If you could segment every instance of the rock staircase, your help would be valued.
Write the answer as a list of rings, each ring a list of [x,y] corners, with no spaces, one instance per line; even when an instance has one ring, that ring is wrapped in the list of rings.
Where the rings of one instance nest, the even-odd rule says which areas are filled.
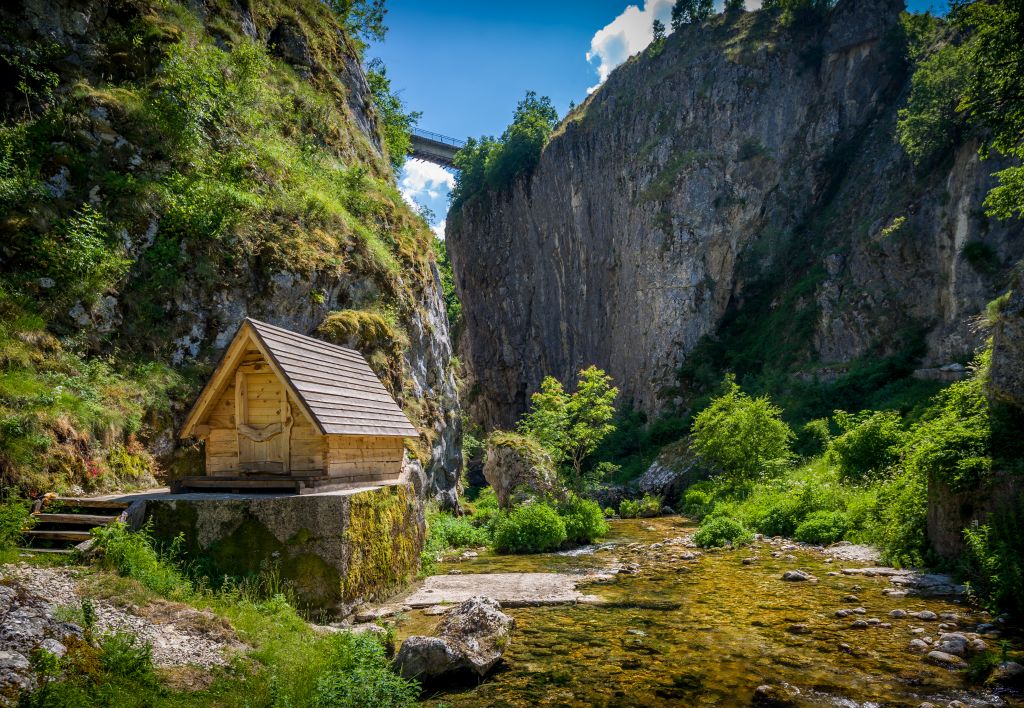
[[[35,520],[34,526],[25,532],[26,546],[19,550],[38,553],[54,553],[71,554],[75,549],[84,550],[84,546],[91,538],[90,529],[107,525],[124,518],[130,503],[122,501],[46,495],[35,502],[32,515]]]

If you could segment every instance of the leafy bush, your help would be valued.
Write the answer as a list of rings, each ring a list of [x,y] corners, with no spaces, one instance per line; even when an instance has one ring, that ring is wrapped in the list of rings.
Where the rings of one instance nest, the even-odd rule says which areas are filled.
[[[794,538],[798,541],[815,544],[831,544],[842,539],[849,529],[850,523],[845,513],[837,511],[817,511],[807,516],[796,528]]]
[[[641,499],[637,500],[624,499],[620,504],[619,515],[623,518],[644,518],[655,517],[660,515],[662,507],[662,497],[646,494]]]
[[[485,530],[473,524],[471,519],[464,516],[457,516],[444,512],[440,512],[432,515],[428,518],[429,533],[433,543],[437,543],[445,548],[458,548],[487,545],[489,540]]]
[[[174,598],[186,598],[192,593],[192,582],[172,561],[175,545],[168,554],[161,555],[156,549],[148,527],[138,532],[131,532],[123,522],[116,522],[107,526],[92,529],[96,550],[101,553],[101,564],[105,567],[116,571],[123,576],[133,578],[149,589],[161,595]]]
[[[829,442],[827,460],[837,468],[843,478],[854,481],[877,477],[898,461],[900,448],[904,441],[904,435],[899,414],[893,411],[861,411],[858,415],[836,410],[834,419],[841,433]]]
[[[800,428],[795,446],[796,451],[801,455],[808,457],[824,453],[831,443],[831,429],[827,418],[819,418],[808,422]]]
[[[327,649],[328,655],[327,663],[316,682],[312,705],[318,708],[361,708],[365,706],[379,706],[383,708],[401,708],[416,706],[420,687],[416,682],[403,679],[389,669],[384,649],[378,640],[369,634],[338,633],[333,636]]]
[[[873,513],[867,524],[866,539],[880,547],[884,561],[897,566],[918,566],[924,563],[927,553],[926,521],[927,505],[927,484],[925,478],[910,470],[901,470],[880,485],[878,492],[878,501]]]
[[[791,458],[790,445],[794,435],[788,425],[781,420],[781,410],[764,397],[754,399],[743,393],[731,375],[725,379],[723,394],[716,398],[694,418],[691,448],[712,464],[719,466],[723,471],[723,477],[735,484],[777,475],[787,467]]]
[[[24,531],[33,525],[34,519],[31,515],[31,501],[23,498],[16,490],[9,490],[5,499],[0,499],[0,552],[11,550],[19,544]]]
[[[713,481],[703,481],[695,484],[686,489],[683,495],[682,504],[683,513],[700,519],[708,515],[715,506],[717,487]]]
[[[152,658],[152,649],[150,644],[140,641],[136,636],[126,633],[120,632],[103,636],[100,645],[100,658],[103,668],[109,673],[143,683],[155,684],[156,680]]]
[[[1019,507],[997,514],[986,524],[974,529],[964,529],[967,551],[963,560],[963,571],[969,582],[971,593],[988,609],[994,613],[1007,612],[1016,620],[1024,618],[1024,595],[1021,591],[1024,586],[1024,508]]]
[[[520,506],[501,516],[494,525],[494,547],[501,553],[537,553],[556,549],[567,540],[567,530],[564,522],[553,508],[543,503],[533,503]]]
[[[607,535],[609,528],[599,504],[593,501],[581,498],[574,494],[569,494],[566,500],[558,508],[558,512],[566,528],[567,541],[571,543],[588,543]]]
[[[753,540],[753,534],[741,523],[735,519],[723,516],[713,516],[705,519],[693,537],[693,542],[702,548],[730,546],[735,547],[748,544]]]

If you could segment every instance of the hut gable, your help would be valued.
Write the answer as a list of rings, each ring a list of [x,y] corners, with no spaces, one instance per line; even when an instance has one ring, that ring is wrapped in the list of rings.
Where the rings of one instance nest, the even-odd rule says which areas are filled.
[[[266,475],[367,482],[396,480],[400,472],[405,438],[419,435],[359,352],[246,318],[186,420],[180,436],[206,439],[206,475],[237,480],[237,476]],[[205,484],[192,479],[190,486]]]

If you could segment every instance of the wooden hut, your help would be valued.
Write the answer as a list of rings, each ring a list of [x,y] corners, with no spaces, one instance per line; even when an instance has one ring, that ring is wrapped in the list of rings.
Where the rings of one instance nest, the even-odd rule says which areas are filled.
[[[401,473],[405,438],[418,437],[418,433],[359,352],[251,319],[244,321],[194,406],[182,430],[181,438],[198,437],[205,441],[206,476],[183,479],[181,486],[190,489],[273,489],[312,492],[363,484],[397,483]]]

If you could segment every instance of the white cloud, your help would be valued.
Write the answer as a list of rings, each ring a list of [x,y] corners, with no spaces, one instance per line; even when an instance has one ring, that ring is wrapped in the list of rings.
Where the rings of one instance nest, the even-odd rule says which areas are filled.
[[[448,194],[455,185],[455,178],[450,172],[435,164],[419,160],[408,160],[405,164],[399,186],[400,191],[404,199],[414,208],[418,208],[420,204],[432,202]]]
[[[636,5],[628,5],[621,14],[610,23],[595,33],[591,41],[591,47],[586,56],[587,61],[596,65],[599,79],[598,84],[589,88],[587,93],[591,93],[606,80],[611,71],[631,56],[641,51],[648,46],[653,39],[652,21],[659,19],[669,28],[673,0],[644,0],[642,9]],[[759,9],[763,0],[745,0],[745,5],[748,10]],[[716,10],[721,11],[724,0],[715,0]]]
[[[439,222],[439,223],[432,226],[431,229],[434,233],[438,239],[443,240],[445,239],[446,219]]]
[[[674,0],[645,0],[642,9],[636,5],[628,5],[623,12],[610,23],[595,33],[591,41],[590,51],[586,55],[587,61],[597,65],[599,80],[598,85],[604,82],[613,69],[630,57],[648,46],[653,38],[652,24],[656,18],[668,25]],[[588,92],[593,91],[598,86],[593,86]]]

